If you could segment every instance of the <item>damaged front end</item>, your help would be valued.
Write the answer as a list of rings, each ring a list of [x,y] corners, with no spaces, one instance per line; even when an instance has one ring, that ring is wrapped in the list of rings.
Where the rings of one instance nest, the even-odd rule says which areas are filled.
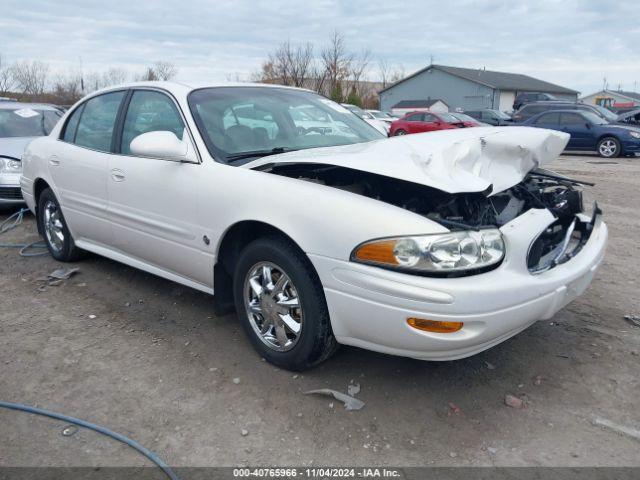
[[[537,238],[532,238],[527,258],[527,268],[533,274],[541,273],[567,261],[578,253],[590,236],[596,216],[600,212],[596,205],[591,222],[584,214],[582,191],[577,187],[587,183],[570,179],[539,168],[534,168],[518,183],[511,187],[493,194],[490,187],[485,192],[449,193],[429,186],[365,171],[334,165],[307,163],[271,163],[256,168],[270,173],[312,182],[358,194],[397,206],[425,217],[444,226],[452,231],[473,230],[502,227],[531,209],[547,209],[555,219]]]

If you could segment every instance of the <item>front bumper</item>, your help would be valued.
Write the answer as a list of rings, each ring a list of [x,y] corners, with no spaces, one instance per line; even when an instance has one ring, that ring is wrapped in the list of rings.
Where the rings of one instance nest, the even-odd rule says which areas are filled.
[[[640,140],[627,140],[622,142],[622,149],[625,154],[636,154],[640,153]]]
[[[25,203],[21,193],[20,180],[20,174],[0,174],[0,206],[17,205],[21,205]]]
[[[608,234],[606,224],[598,217],[588,241],[574,258],[543,273],[532,275],[527,268],[526,259],[530,243],[555,219],[548,210],[530,210],[501,228],[507,247],[506,257],[499,267],[487,273],[457,278],[439,278],[415,276],[311,254],[309,255],[322,281],[331,317],[332,326],[337,342],[386,353],[428,360],[451,360],[470,356],[498,344],[523,330],[538,320],[551,318],[554,314],[586,290],[603,258]],[[415,330],[406,323],[408,317],[445,321],[465,322],[463,328],[457,332],[443,334]]]

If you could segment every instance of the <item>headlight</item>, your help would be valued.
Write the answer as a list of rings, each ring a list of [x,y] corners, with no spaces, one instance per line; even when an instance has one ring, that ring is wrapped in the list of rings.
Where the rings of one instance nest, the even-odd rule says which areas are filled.
[[[363,243],[354,249],[351,255],[351,261],[402,270],[409,270],[428,273],[440,273],[461,272],[480,269],[497,264],[504,258],[505,246],[500,231],[496,229],[483,229],[478,231],[459,231],[441,234],[387,238]]]
[[[22,165],[21,161],[13,159],[7,158],[0,158],[0,173],[4,174],[11,173],[21,173],[22,169]]]
[[[640,132],[632,131],[628,132],[630,133],[631,137],[638,139],[640,139]]]

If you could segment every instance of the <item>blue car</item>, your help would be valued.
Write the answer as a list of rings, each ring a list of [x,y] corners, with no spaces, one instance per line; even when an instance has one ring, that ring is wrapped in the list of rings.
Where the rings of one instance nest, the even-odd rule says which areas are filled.
[[[566,150],[579,151],[596,151],[601,157],[612,158],[621,155],[640,155],[640,128],[618,124],[613,124],[592,112],[576,110],[552,110],[541,113],[530,118],[521,124],[533,127],[543,128],[561,131],[569,133],[571,137],[567,146]]]

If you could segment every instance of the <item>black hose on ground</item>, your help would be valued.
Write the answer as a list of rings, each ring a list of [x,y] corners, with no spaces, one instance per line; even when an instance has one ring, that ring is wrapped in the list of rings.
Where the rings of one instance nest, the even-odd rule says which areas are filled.
[[[89,429],[102,434],[127,445],[139,452],[155,464],[172,480],[180,480],[176,473],[158,457],[158,455],[131,439],[101,426],[79,419],[54,412],[25,405],[0,401],[0,408],[4,408],[44,416]]]

